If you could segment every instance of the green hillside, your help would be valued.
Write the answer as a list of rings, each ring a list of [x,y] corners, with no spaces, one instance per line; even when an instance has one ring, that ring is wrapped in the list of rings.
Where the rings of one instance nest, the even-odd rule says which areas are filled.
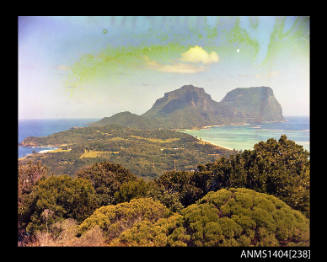
[[[39,160],[56,174],[66,174],[73,175],[80,167],[102,161],[108,160],[114,163],[121,164],[132,171],[135,175],[146,177],[156,177],[166,171],[175,169],[184,170],[194,170],[199,162],[204,162],[213,161],[223,155],[230,154],[232,151],[211,144],[205,143],[189,135],[182,133],[164,129],[155,129],[151,130],[135,129],[110,125],[103,127],[94,127],[76,128],[60,132],[44,137],[28,137],[22,143],[22,145],[29,146],[54,146],[59,148],[52,152],[34,154],[26,157],[21,161],[35,160]]]

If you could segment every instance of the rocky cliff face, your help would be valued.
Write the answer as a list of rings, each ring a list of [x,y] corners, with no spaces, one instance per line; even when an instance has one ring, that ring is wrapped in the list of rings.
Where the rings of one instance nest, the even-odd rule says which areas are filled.
[[[150,110],[142,116],[151,118],[164,120],[169,127],[185,128],[196,127],[207,125],[240,123],[252,123],[270,121],[281,121],[284,119],[282,115],[282,110],[280,105],[274,96],[271,88],[267,87],[239,88],[233,90],[228,93],[221,102],[217,102],[211,99],[211,96],[206,93],[203,88],[198,88],[191,85],[186,85],[179,89],[165,94],[163,98],[158,99]]]
[[[148,117],[156,116],[160,115],[163,116],[168,115],[177,111],[182,110],[188,108],[196,109],[200,112],[213,111],[218,103],[211,99],[210,95],[206,94],[203,88],[198,88],[191,85],[186,85],[181,88],[171,92],[165,93],[163,98],[158,99],[150,110],[146,112],[143,116]]]
[[[158,128],[160,127],[178,129],[176,128],[188,128],[201,127],[210,125],[248,123],[259,123],[271,121],[283,121],[282,108],[274,96],[273,91],[270,87],[237,88],[227,93],[220,103],[215,101],[207,94],[203,88],[199,88],[192,85],[186,85],[178,89],[164,94],[164,96],[156,101],[150,110],[140,116],[126,112],[120,113],[95,123],[95,125],[115,124],[137,128]]]
[[[220,103],[225,105],[233,110],[234,114],[233,121],[243,121],[251,123],[252,122],[282,121],[284,120],[282,114],[282,110],[281,106],[278,102],[273,93],[273,90],[269,87],[252,87],[250,88],[238,88],[231,91],[224,97]]]

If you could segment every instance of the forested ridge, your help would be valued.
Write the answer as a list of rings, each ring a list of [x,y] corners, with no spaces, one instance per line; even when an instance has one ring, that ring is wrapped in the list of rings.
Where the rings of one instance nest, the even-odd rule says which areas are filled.
[[[153,179],[146,180],[120,164],[107,161],[100,161],[79,169],[69,176],[64,173],[55,176],[41,161],[20,161],[18,181],[18,245],[23,246],[165,246],[169,247],[182,246],[309,246],[310,242],[309,224],[310,212],[310,164],[309,153],[300,146],[283,135],[279,140],[271,139],[257,143],[252,150],[247,150],[224,156],[208,162],[199,162],[194,171],[180,170],[171,170]]]

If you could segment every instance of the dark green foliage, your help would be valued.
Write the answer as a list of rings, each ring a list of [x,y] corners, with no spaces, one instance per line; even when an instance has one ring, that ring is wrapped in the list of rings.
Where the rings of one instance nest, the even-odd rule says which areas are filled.
[[[155,180],[156,184],[162,187],[171,194],[177,193],[179,200],[183,206],[187,206],[195,202],[201,195],[202,191],[200,188],[196,187],[193,181],[193,172],[176,171],[167,172]]]
[[[309,153],[282,135],[279,141],[272,139],[256,144],[253,150],[246,150],[204,165],[199,165],[196,171],[170,171],[153,180],[147,181],[137,177],[120,165],[109,162],[100,162],[79,170],[74,178],[66,176],[52,176],[45,179],[46,170],[40,163],[24,165],[20,161],[18,182],[19,218],[20,229],[26,229],[33,235],[37,230],[47,231],[53,223],[69,218],[76,219],[78,223],[84,220],[79,229],[79,233],[83,234],[97,225],[102,230],[109,245],[116,246],[285,246],[290,245],[307,246],[309,242],[309,233],[308,220],[303,214],[309,216],[310,166]],[[142,132],[143,139],[168,139],[172,138],[167,130]],[[131,132],[119,134],[123,139],[127,139]],[[79,147],[80,154],[84,151],[83,147]],[[139,138],[141,133],[132,133]],[[88,217],[94,210],[101,206],[92,215]],[[180,141],[187,141],[181,136]],[[169,217],[173,211],[177,213]]]
[[[261,142],[255,145],[255,149],[251,151],[247,150],[243,152],[232,155],[228,158],[223,157],[215,162],[204,165],[199,165],[197,172],[175,171],[167,172],[155,180],[153,185],[152,196],[161,201],[168,207],[175,211],[179,210],[176,201],[178,201],[185,207],[193,203],[210,191],[215,191],[222,188],[237,187],[246,187],[257,191],[274,195],[283,200],[292,207],[303,212],[307,217],[309,214],[309,179],[310,166],[309,155],[307,151],[303,150],[302,146],[296,145],[293,141],[287,140],[286,136],[281,136],[279,141],[271,139],[265,142]]]
[[[135,188],[135,186],[143,186],[142,181],[141,184],[125,184],[132,181],[136,182],[137,178],[128,170],[124,168],[118,164],[114,164],[109,162],[101,162],[93,165],[89,167],[81,169],[77,174],[77,177],[87,179],[91,181],[96,193],[97,199],[97,205],[98,207],[114,203],[117,201],[129,198],[136,195],[141,192],[145,190],[139,187]],[[123,188],[120,187],[124,184]],[[134,185],[134,191],[132,190]],[[117,194],[115,197],[115,192]]]
[[[35,232],[37,230],[45,230],[47,226],[52,224],[62,219],[71,218],[81,221],[83,220],[93,212],[96,206],[96,197],[94,188],[89,180],[78,178],[72,178],[65,175],[59,176],[52,176],[46,179],[41,179],[37,185],[33,189],[33,190],[25,204],[24,214],[28,219],[27,231],[31,233]]]
[[[118,191],[114,193],[115,203],[129,202],[131,199],[136,198],[144,197],[146,196],[148,191],[148,187],[147,183],[143,180],[139,179],[135,181],[129,181],[124,183],[120,186]]]
[[[147,194],[148,196],[154,198],[152,199],[158,200],[162,203],[168,208],[172,211],[175,212],[179,211],[184,207],[181,203],[180,197],[180,193],[178,192],[173,192],[168,190],[163,186],[159,184],[154,181],[150,181],[148,184],[148,190]]]
[[[310,166],[309,153],[301,146],[296,144],[284,135],[277,141],[274,139],[270,139],[265,142],[261,142],[255,145],[253,151],[245,150],[244,152],[232,155],[227,159],[223,158],[210,165],[204,166],[200,166],[195,175],[196,185],[200,187],[205,193],[211,190],[215,190],[228,187],[244,187],[256,190],[256,191],[265,193],[272,194],[283,200],[292,207],[301,211],[308,216],[309,212]]]

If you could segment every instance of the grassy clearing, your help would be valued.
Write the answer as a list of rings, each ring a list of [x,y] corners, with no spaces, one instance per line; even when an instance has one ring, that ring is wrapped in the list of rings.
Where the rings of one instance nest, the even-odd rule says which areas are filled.
[[[80,157],[80,159],[87,158],[108,158],[111,153],[112,152],[104,151],[98,151],[88,150],[90,151],[85,150],[85,151]],[[116,153],[118,152],[114,152],[112,153]]]
[[[170,143],[175,142],[180,140],[180,138],[176,138],[162,139],[152,138],[148,138],[137,136],[132,135],[129,137],[133,137],[133,138],[145,140],[153,143]]]
[[[129,140],[124,138],[118,137],[114,137],[109,139],[111,141],[127,141]]]
[[[47,153],[54,153],[65,152],[69,152],[73,149],[67,149],[57,148],[59,149],[52,150]]]

